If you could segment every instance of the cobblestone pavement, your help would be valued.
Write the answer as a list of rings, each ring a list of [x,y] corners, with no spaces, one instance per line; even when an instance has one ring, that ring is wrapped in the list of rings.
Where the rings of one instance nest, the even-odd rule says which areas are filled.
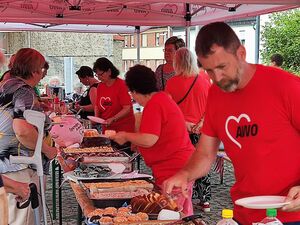
[[[213,225],[217,223],[221,218],[221,212],[223,208],[231,208],[233,207],[229,192],[230,187],[233,185],[234,181],[233,173],[233,169],[231,164],[225,161],[225,165],[224,180],[223,184],[220,184],[220,175],[215,172],[211,172],[212,195],[211,208],[211,212],[206,213],[200,212],[200,210],[195,207],[195,214],[202,214],[203,218],[209,225]],[[74,195],[67,181],[62,188],[62,211],[63,225],[77,225],[77,203]],[[48,207],[51,212],[53,219],[53,210],[52,191],[52,187],[51,176],[48,177],[46,196],[46,200]],[[56,195],[56,212],[57,210],[56,220],[52,220],[54,225],[58,225],[58,198]],[[141,162],[141,171],[144,173],[150,173],[150,170]],[[49,214],[48,215],[48,224],[51,225]]]

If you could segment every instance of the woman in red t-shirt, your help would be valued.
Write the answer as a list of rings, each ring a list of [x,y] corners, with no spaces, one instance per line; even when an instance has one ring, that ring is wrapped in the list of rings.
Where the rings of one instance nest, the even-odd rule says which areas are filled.
[[[139,150],[145,161],[146,165],[150,167],[153,173],[155,179],[155,183],[159,186],[167,179],[183,168],[194,151],[194,147],[191,143],[185,125],[184,117],[176,103],[164,92],[158,92],[156,84],[155,74],[151,69],[141,65],[137,65],[130,68],[126,75],[126,83],[133,97],[140,105],[144,106],[139,131],[135,133],[125,132],[119,132],[111,138],[120,144],[122,144],[128,141],[139,147]],[[176,193],[178,206],[183,208],[183,212],[187,215],[193,214],[193,208],[191,199],[192,191],[192,181],[187,187],[189,198],[184,197],[178,189]]]
[[[111,130],[133,132],[134,130],[135,122],[131,98],[128,92],[128,89],[124,81],[118,78],[119,70],[115,67],[111,61],[106,58],[102,57],[103,58],[98,58],[94,64],[93,70],[97,74],[98,78],[101,82],[97,88],[97,95],[95,107],[95,116],[104,119],[106,123],[105,125],[102,125],[102,133],[107,129]]]

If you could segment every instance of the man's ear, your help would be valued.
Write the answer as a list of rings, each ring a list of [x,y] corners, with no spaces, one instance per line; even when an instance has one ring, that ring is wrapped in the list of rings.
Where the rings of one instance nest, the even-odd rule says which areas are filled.
[[[246,60],[246,50],[244,46],[242,45],[241,44],[237,50],[237,51],[236,55],[238,56],[238,58],[244,61]]]

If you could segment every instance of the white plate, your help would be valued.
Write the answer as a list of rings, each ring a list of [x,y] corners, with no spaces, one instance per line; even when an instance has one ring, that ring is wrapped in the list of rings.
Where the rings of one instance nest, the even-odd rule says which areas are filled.
[[[246,208],[255,209],[261,209],[276,208],[280,208],[290,203],[291,202],[285,202],[286,196],[252,196],[254,197],[249,197],[236,200],[235,203],[236,204],[242,206]]]
[[[88,119],[94,122],[102,124],[107,124],[105,120],[101,118],[93,116],[87,116]]]

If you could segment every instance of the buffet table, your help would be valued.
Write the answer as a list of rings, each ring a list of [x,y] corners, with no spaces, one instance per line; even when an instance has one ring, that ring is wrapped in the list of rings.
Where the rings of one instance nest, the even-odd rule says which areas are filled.
[[[70,181],[70,185],[75,195],[77,201],[81,209],[84,216],[87,217],[88,215],[89,214],[96,209],[93,204],[91,200],[88,197],[86,193],[79,185],[74,182]],[[149,224],[154,225],[162,225],[170,223],[176,221],[168,220],[164,221],[154,220],[150,220],[148,221],[137,222],[133,222],[119,223],[120,224],[124,224],[137,225],[141,224],[145,225]],[[79,221],[79,222],[81,225],[81,221]],[[80,219],[79,216],[78,219]]]

